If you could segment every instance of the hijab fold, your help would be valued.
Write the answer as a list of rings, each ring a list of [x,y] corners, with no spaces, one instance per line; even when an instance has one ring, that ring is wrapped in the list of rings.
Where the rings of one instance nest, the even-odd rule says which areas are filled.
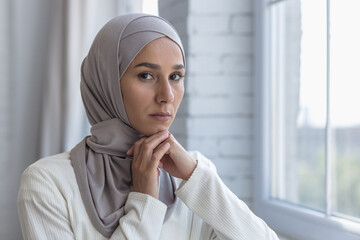
[[[70,156],[83,202],[86,210],[95,228],[106,237],[110,237],[119,224],[119,220],[124,214],[124,206],[128,196],[132,189],[132,175],[131,168],[132,158],[126,155],[127,150],[142,136],[131,125],[128,120],[123,103],[120,85],[120,80],[130,64],[139,52],[150,42],[161,37],[167,37],[174,41],[181,48],[184,58],[184,51],[179,36],[173,27],[165,20],[160,17],[146,14],[128,14],[111,19],[99,32],[95,38],[88,54],[83,61],[81,69],[81,93],[84,105],[91,126],[91,135],[85,138],[71,150]],[[176,189],[174,178],[162,169],[159,179],[159,199],[168,206],[165,218],[165,222],[172,213],[177,199],[174,193]]]

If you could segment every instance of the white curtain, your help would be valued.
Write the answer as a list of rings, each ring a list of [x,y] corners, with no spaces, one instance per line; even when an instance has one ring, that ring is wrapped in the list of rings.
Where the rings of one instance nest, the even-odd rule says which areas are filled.
[[[22,239],[16,208],[16,198],[19,186],[21,174],[26,167],[41,157],[69,150],[89,133],[89,126],[84,112],[79,90],[80,80],[80,64],[86,54],[95,35],[102,25],[111,18],[122,13],[134,11],[141,11],[141,0],[109,0],[105,1],[97,0],[33,0],[29,1],[21,0],[0,0],[0,131],[0,239]]]

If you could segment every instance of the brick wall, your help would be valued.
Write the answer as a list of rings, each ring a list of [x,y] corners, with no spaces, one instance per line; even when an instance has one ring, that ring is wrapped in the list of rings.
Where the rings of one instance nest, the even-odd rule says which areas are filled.
[[[170,0],[159,0],[159,14],[170,21],[179,32],[184,42],[187,62],[186,85],[186,94],[176,121],[171,128],[173,132],[188,150],[198,150],[211,159],[217,167],[220,176],[228,187],[238,196],[251,205],[252,197],[252,154],[253,134],[252,130],[253,120],[253,85],[252,81],[253,43],[253,29],[252,0],[184,0],[180,1]]]

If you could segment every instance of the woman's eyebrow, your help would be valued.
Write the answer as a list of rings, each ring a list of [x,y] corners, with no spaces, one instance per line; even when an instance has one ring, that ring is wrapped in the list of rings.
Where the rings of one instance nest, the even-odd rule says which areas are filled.
[[[176,70],[184,69],[185,68],[183,64],[178,64],[174,66],[173,69]]]
[[[161,66],[160,65],[147,62],[142,62],[144,63],[140,63],[134,66],[136,67],[133,68],[140,67],[145,67],[153,69],[160,70],[161,68]],[[179,70],[185,68],[183,64],[178,64],[173,67],[174,70]]]
[[[134,68],[144,66],[142,67],[147,67],[153,69],[161,69],[160,65],[155,64],[146,62],[141,63],[137,64]]]

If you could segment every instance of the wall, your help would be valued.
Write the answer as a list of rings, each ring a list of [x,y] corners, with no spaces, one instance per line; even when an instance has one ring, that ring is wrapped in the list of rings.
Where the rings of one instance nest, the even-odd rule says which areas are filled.
[[[220,176],[228,187],[239,197],[251,206],[252,196],[252,142],[253,136],[252,129],[253,113],[252,109],[253,99],[252,75],[253,47],[252,43],[253,39],[252,20],[253,8],[251,0],[226,0],[222,1],[210,0],[188,0],[184,1],[168,0],[159,0],[159,14],[170,21],[179,32],[184,42],[187,62],[186,85],[186,94],[177,119],[172,130],[188,150],[198,150],[211,159],[217,167]]]

